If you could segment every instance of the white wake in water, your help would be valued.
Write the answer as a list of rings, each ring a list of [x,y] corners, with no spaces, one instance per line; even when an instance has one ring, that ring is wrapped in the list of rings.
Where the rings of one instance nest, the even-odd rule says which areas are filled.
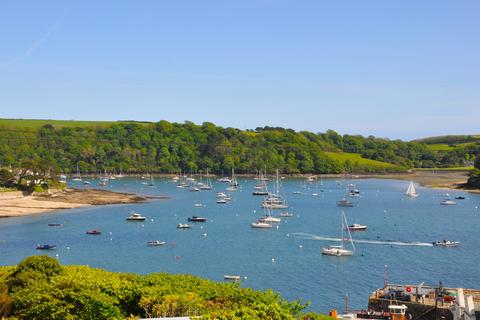
[[[417,242],[404,242],[392,240],[373,240],[353,239],[353,243],[373,244],[380,245],[386,245],[409,246],[433,246],[433,243]],[[342,240],[339,238],[335,238],[319,236],[314,234],[304,233],[292,233],[288,235],[300,238],[309,240],[330,241],[334,241],[339,242]],[[343,239],[346,240],[348,239]]]

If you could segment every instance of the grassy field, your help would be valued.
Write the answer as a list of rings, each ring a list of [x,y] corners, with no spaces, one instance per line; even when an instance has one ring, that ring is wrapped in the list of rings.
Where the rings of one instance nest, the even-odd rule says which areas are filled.
[[[348,160],[353,164],[356,163],[361,166],[368,167],[373,169],[378,170],[386,169],[394,167],[394,165],[389,163],[374,160],[363,158],[360,154],[354,153],[345,153],[325,152],[329,157],[343,163]]]
[[[416,168],[413,170],[418,171],[469,171],[473,169],[473,166],[465,166],[463,167],[459,167],[441,168]]]
[[[111,125],[115,123],[132,123],[145,124],[144,122],[122,121],[85,121],[63,120],[55,120],[33,119],[0,119],[0,127],[14,128],[31,129],[37,129],[47,124],[50,124],[57,128],[64,127],[106,127]]]

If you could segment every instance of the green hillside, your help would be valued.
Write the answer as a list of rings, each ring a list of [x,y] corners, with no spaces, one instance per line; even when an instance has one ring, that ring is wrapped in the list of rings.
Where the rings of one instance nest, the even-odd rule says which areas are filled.
[[[459,144],[473,142],[480,142],[480,135],[447,135],[445,136],[440,136],[430,137],[413,140],[413,142],[415,142],[427,144],[447,144],[445,145]]]
[[[118,123],[143,123],[145,122],[123,121],[88,121],[66,120],[55,120],[33,119],[0,119],[0,127],[9,128],[36,129],[35,130],[39,129],[43,126],[48,124],[52,125],[57,128],[70,127],[107,127],[113,124]]]
[[[332,152],[325,152],[329,157],[338,161],[343,165],[347,162],[349,162],[351,166],[356,167],[354,166],[360,167],[366,169],[370,169],[373,171],[392,170],[396,169],[402,172],[402,168],[398,167],[398,168],[393,164],[380,161],[363,158],[360,154],[354,153]]]

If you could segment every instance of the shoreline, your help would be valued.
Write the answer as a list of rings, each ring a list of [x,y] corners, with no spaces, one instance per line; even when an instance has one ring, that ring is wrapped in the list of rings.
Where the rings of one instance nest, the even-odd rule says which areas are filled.
[[[167,199],[167,197],[154,197],[142,196],[135,194],[95,189],[77,189],[69,188],[62,191],[56,191],[47,194],[31,195],[25,195],[21,192],[11,192],[4,194],[0,198],[0,218],[17,217],[52,212],[60,210],[79,208],[92,206],[122,204],[141,203],[153,199]]]
[[[97,189],[82,189],[68,188],[63,191],[54,191],[48,194],[30,195],[26,195],[21,192],[10,192],[0,193],[0,218],[16,217],[51,212],[59,210],[71,209],[91,206],[121,204],[141,203],[154,199],[168,199],[168,197],[161,196],[157,197],[151,196],[144,196],[136,194]],[[437,172],[429,171],[417,171],[406,173],[392,173],[380,174],[376,173],[368,174],[328,174],[316,175],[310,174],[282,175],[288,178],[295,179],[304,179],[309,176],[321,177],[327,179],[381,179],[412,180],[424,187],[435,189],[444,189],[461,191],[480,194],[480,189],[470,189],[464,186],[468,176],[469,171],[441,171]],[[248,174],[240,174],[239,177],[252,178],[256,175]],[[164,175],[152,175],[158,177],[167,178],[175,175],[166,174]]]

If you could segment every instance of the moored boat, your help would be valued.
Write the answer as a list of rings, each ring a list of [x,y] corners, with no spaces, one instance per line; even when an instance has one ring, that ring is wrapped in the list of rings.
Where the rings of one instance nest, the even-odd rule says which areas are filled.
[[[49,223],[48,226],[53,227],[61,227],[64,225],[60,223]]]
[[[365,231],[367,230],[367,226],[365,225],[355,224],[351,224],[353,225],[348,226],[348,230],[351,231]]]
[[[283,217],[293,217],[293,214],[288,212],[282,212],[278,214],[280,215],[278,216]]]
[[[86,234],[93,235],[100,235],[102,232],[100,230],[94,229],[92,230],[90,230],[86,231]]]
[[[439,204],[444,205],[456,205],[456,202],[450,199],[445,199]]]
[[[224,275],[224,278],[225,280],[238,281],[240,280],[240,276],[236,275]]]
[[[178,223],[177,226],[178,229],[188,229],[192,227],[192,225],[188,224],[186,224]]]
[[[206,222],[207,220],[207,218],[203,217],[195,216],[191,216],[193,217],[189,217],[188,220],[190,222]]]
[[[337,200],[337,205],[341,207],[353,207],[354,205],[353,203],[345,198],[342,199],[338,201]]]
[[[145,221],[146,219],[147,218],[138,213],[132,212],[132,214],[128,217],[125,219],[128,221]]]
[[[253,228],[271,228],[273,227],[271,223],[269,223],[258,220],[258,221],[252,223],[251,226]]]
[[[56,245],[45,244],[41,245],[39,245],[41,244],[37,245],[36,249],[39,250],[51,250],[56,249]]]
[[[163,241],[157,240],[147,241],[147,246],[162,246],[167,242]]]

